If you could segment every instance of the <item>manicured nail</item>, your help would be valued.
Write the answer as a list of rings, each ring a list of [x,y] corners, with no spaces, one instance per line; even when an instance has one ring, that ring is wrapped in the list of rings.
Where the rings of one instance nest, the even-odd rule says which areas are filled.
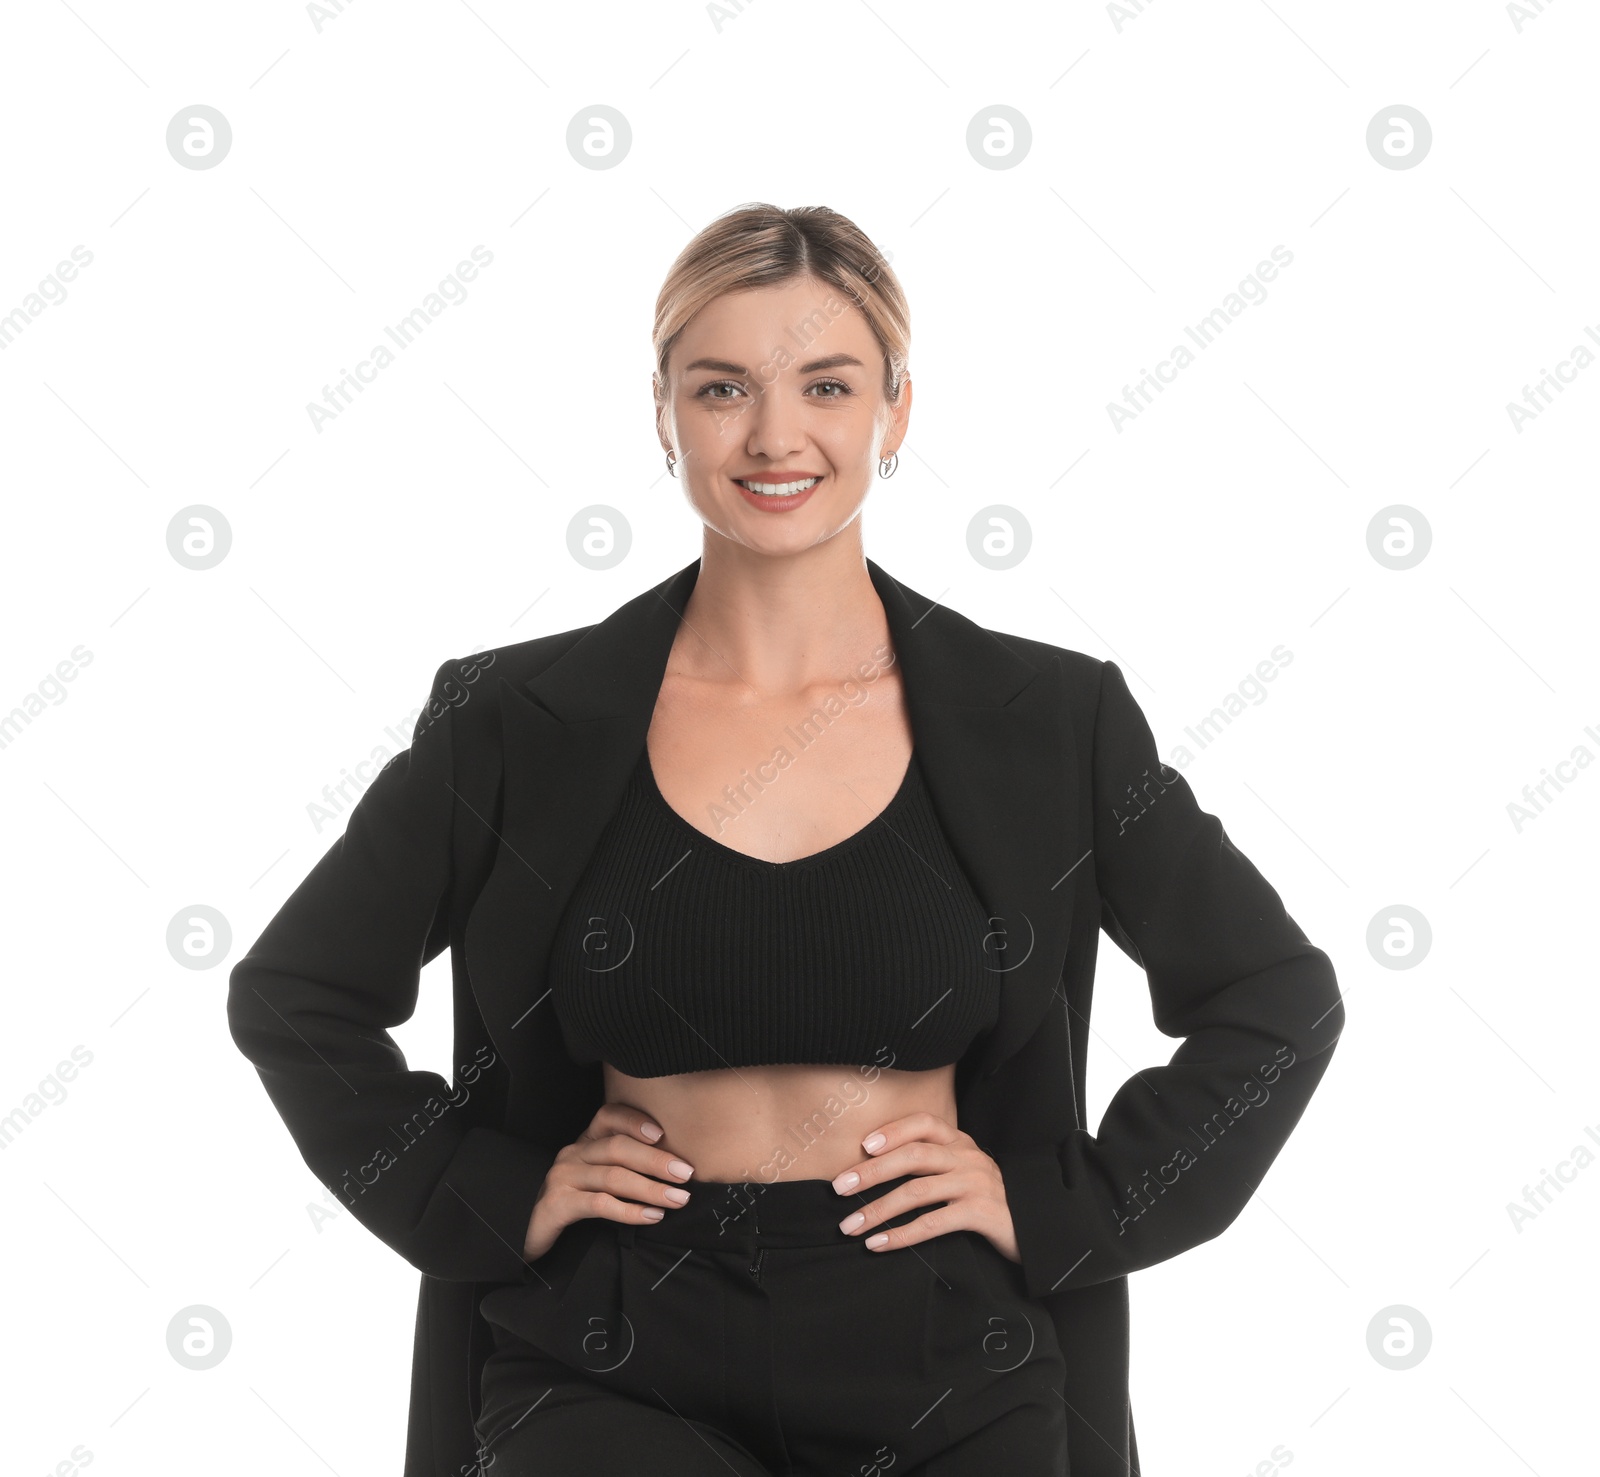
[[[876,1132],[863,1141],[863,1150],[868,1153],[874,1153],[883,1147],[886,1142],[885,1135]]]
[[[879,1233],[866,1239],[865,1245],[870,1249],[876,1249],[885,1245],[889,1239],[887,1233]]]
[[[664,1210],[657,1208],[646,1208],[643,1212],[644,1218],[648,1221],[659,1221],[663,1219],[664,1215]]]
[[[669,1187],[664,1192],[667,1198],[675,1204],[680,1206],[688,1202],[691,1197],[688,1191],[675,1187]]]
[[[688,1178],[692,1176],[694,1171],[692,1166],[678,1159],[672,1159],[669,1163],[669,1168],[672,1173],[680,1178]]]
[[[663,1134],[663,1129],[651,1122],[646,1122],[641,1125],[641,1131],[646,1138],[653,1142],[659,1141]]]
[[[833,1181],[833,1186],[837,1193],[843,1194],[852,1191],[860,1182],[860,1176],[857,1172],[851,1171],[842,1174]]]
[[[864,1212],[857,1211],[841,1222],[839,1228],[842,1232],[849,1233],[855,1231],[864,1223],[865,1217]]]

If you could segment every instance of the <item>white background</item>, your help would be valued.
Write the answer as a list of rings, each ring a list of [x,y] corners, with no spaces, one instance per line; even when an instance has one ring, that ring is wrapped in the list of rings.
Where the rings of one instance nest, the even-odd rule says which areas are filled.
[[[400,1471],[418,1274],[345,1214],[316,1222],[321,1193],[225,1027],[226,971],[335,836],[306,806],[411,719],[444,658],[594,622],[697,555],[700,526],[665,472],[650,417],[650,318],[662,275],[695,230],[742,201],[835,206],[889,253],[912,303],[915,412],[896,478],[876,485],[863,517],[867,552],[901,581],[986,625],[1117,659],[1167,754],[1280,643],[1294,660],[1184,774],[1337,968],[1349,1018],[1334,1064],[1262,1190],[1223,1237],[1132,1278],[1134,1415],[1146,1473],[1226,1476],[1289,1460],[1297,1474],[1591,1470],[1597,1162],[1518,1231],[1506,1207],[1600,1129],[1592,927],[1599,772],[1591,765],[1518,830],[1506,806],[1600,729],[1593,649],[1596,365],[1518,431],[1506,407],[1600,326],[1594,199],[1596,18],[1573,0],[1519,23],[1499,4],[1154,3],[1118,22],[1099,4],[968,6],[757,1],[717,23],[702,4],[355,3],[318,26],[301,6],[22,1],[6,9],[0,316],[21,307],[77,245],[94,259],[0,349],[6,532],[0,715],[48,693],[1,749],[13,1025],[0,1039],[8,1324],[6,1470],[40,1474],[91,1455],[97,1473]],[[1103,940],[1088,1085],[1092,1123],[1133,1068],[1168,1059],[1138,970]],[[320,432],[305,409],[479,244],[494,255],[469,292]],[[1294,262],[1144,413],[1117,431],[1106,409],[1281,244]],[[450,1073],[448,961],[437,960],[400,1039],[412,1064]],[[226,115],[234,142],[216,168],[182,169],[166,150],[168,120],[197,102]],[[198,1373],[167,1353],[168,1322],[191,1303],[217,1308],[233,1330],[230,1357]],[[1432,152],[1414,169],[1383,168],[1366,149],[1368,120],[1398,102],[1432,123]],[[599,102],[629,119],[632,150],[614,169],[584,169],[567,150],[569,120]],[[572,514],[596,502],[625,515],[634,552],[601,574],[568,555]],[[1029,120],[1032,148],[1012,169],[983,169],[966,149],[968,121],[998,103]],[[1367,950],[1368,923],[1396,903],[1428,918],[1433,947],[1413,969],[1386,969]],[[1001,502],[1031,526],[1029,557],[997,572],[968,555],[972,515]],[[218,909],[233,935],[210,969],[182,968],[167,950],[168,924],[196,904]],[[1398,1303],[1432,1328],[1429,1356],[1398,1372],[1368,1352],[1373,1316]],[[1368,552],[1373,515],[1397,503],[1424,515],[1431,551],[1403,572]],[[169,553],[168,524],[195,503],[223,515],[232,549],[204,572]]]

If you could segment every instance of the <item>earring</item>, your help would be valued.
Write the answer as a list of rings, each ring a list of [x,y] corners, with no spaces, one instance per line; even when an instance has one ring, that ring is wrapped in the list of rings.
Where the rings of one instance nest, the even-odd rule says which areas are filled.
[[[676,462],[676,455],[675,450],[669,450],[666,455],[666,464],[669,471],[675,479],[677,475],[675,468]]]
[[[898,466],[898,452],[891,453],[891,458],[887,459],[880,458],[879,467],[879,477],[887,478],[893,476]]]

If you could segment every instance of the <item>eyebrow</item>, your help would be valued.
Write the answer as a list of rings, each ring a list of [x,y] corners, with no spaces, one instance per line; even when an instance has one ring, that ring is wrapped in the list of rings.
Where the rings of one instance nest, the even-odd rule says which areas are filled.
[[[814,360],[800,366],[798,372],[804,374],[845,366],[864,367],[859,359],[852,355],[844,353],[839,353]],[[700,358],[683,367],[685,373],[699,369],[744,376],[749,374],[749,369],[731,362],[712,358]]]

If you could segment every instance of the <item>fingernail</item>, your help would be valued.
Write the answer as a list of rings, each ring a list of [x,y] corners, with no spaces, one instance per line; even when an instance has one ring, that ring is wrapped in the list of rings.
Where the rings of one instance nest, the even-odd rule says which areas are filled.
[[[883,1147],[886,1142],[886,1137],[881,1133],[874,1133],[864,1140],[862,1145],[865,1152],[874,1153]]]
[[[644,1218],[648,1221],[660,1221],[664,1216],[664,1210],[657,1208],[646,1208],[643,1212]]]
[[[663,1129],[651,1122],[646,1122],[641,1125],[641,1133],[652,1142],[658,1141],[663,1135]]]
[[[678,1187],[669,1187],[664,1192],[667,1198],[680,1206],[688,1202],[691,1193]]]
[[[879,1233],[866,1239],[865,1245],[871,1249],[876,1249],[886,1244],[889,1239],[887,1233]]]
[[[847,1193],[855,1188],[860,1182],[860,1177],[857,1172],[851,1171],[842,1174],[833,1181],[833,1186],[838,1193]]]
[[[681,1178],[688,1178],[692,1176],[694,1171],[692,1166],[678,1159],[674,1159],[669,1162],[669,1169],[675,1175]]]
[[[857,1211],[840,1223],[839,1229],[843,1232],[848,1233],[857,1229],[863,1224],[865,1219],[864,1212]]]

